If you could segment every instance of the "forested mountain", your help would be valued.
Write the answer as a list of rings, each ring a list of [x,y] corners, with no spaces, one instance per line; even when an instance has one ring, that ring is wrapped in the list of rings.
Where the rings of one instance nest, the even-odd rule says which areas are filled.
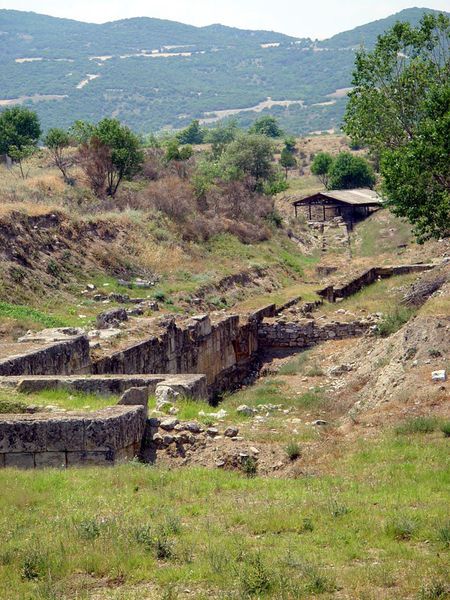
[[[330,129],[339,125],[346,102],[345,92],[335,92],[350,86],[355,50],[362,42],[369,47],[382,32],[398,19],[416,23],[426,9],[407,9],[397,14],[319,42],[307,38],[297,39],[276,32],[243,30],[217,25],[200,28],[169,21],[149,18],[135,18],[100,24],[91,24],[12,10],[0,10],[0,108],[19,102],[34,105],[46,128],[51,125],[66,126],[80,118],[95,121],[105,116],[116,116],[137,131],[145,133],[167,127],[180,128],[196,117],[212,123],[216,118],[234,115],[245,126],[259,114],[246,109],[256,106],[278,116],[285,127],[295,134]]]

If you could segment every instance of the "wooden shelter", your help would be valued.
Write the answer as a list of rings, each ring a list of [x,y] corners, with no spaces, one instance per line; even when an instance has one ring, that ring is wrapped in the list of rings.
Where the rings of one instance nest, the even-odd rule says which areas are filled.
[[[324,222],[332,219],[336,217],[341,217],[350,225],[357,220],[364,218],[374,211],[382,207],[383,203],[382,198],[374,191],[370,189],[353,189],[349,190],[332,190],[322,191],[314,194],[294,201],[295,217],[297,218],[299,214],[304,214],[309,221],[320,221]]]

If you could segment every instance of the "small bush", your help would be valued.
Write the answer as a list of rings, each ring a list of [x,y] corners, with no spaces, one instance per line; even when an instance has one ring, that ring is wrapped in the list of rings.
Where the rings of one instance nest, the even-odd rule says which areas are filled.
[[[305,517],[303,520],[302,529],[303,532],[311,532],[314,530],[314,526],[312,521],[309,517]]]
[[[22,560],[21,567],[21,575],[23,579],[31,581],[40,579],[45,576],[48,564],[48,556],[39,550],[32,549],[26,554]]]
[[[450,521],[439,528],[437,537],[439,541],[445,545],[446,547],[450,547]]]
[[[437,358],[442,356],[442,354],[439,350],[435,349],[429,349],[428,354],[433,358]]]
[[[98,538],[101,532],[101,526],[99,522],[95,519],[88,519],[80,522],[78,526],[78,530],[79,536],[83,539],[88,540],[92,540]]]
[[[301,449],[298,443],[294,441],[291,441],[286,447],[286,452],[290,460],[293,461],[297,460],[301,455]]]
[[[47,265],[47,272],[54,277],[57,278],[60,276],[60,269],[59,265],[53,260],[50,260]]]
[[[260,596],[269,592],[273,585],[273,582],[270,574],[271,570],[263,561],[260,553],[247,557],[242,557],[241,562],[241,569],[239,578],[240,582],[240,586],[243,592],[247,596]]]
[[[155,557],[160,560],[165,560],[171,558],[173,555],[173,541],[169,539],[169,537],[162,527],[162,531],[155,532],[150,526],[143,526],[136,530],[135,536],[138,543],[144,546],[147,551],[154,553]]]
[[[437,581],[424,586],[421,590],[418,596],[419,600],[444,600],[449,597],[450,592],[450,588],[445,582],[441,581]]]
[[[324,375],[324,371],[323,370],[317,363],[313,363],[309,369],[305,371],[305,375],[308,377],[319,377]]]
[[[442,432],[443,432],[445,437],[450,437],[450,421],[447,421],[443,423],[440,428]]]
[[[410,309],[403,307],[397,307],[394,311],[383,316],[383,317],[378,323],[376,327],[376,334],[381,337],[387,337],[399,330],[411,317],[413,313]]]
[[[244,459],[241,464],[241,468],[247,477],[251,478],[256,476],[257,470],[257,462],[255,458],[250,456]]]
[[[396,428],[395,431],[398,435],[410,434],[419,433],[430,433],[436,430],[437,426],[437,419],[430,417],[419,417],[408,420],[404,423]]]
[[[0,398],[0,414],[18,414],[27,412],[27,405],[21,402],[9,401]]]
[[[331,514],[334,518],[338,518],[345,515],[349,513],[350,509],[345,505],[340,503],[336,500],[334,500],[334,499],[330,501],[329,506]]]
[[[387,524],[386,529],[387,534],[394,538],[395,540],[399,540],[406,541],[411,539],[417,530],[418,523],[414,518],[410,518],[405,516],[400,516],[393,519]]]

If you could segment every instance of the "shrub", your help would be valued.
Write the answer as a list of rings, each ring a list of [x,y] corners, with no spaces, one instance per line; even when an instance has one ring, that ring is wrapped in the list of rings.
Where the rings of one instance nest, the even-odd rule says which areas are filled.
[[[158,532],[154,532],[151,526],[142,526],[136,530],[135,536],[138,543],[144,546],[147,551],[154,553],[156,558],[160,560],[170,559],[173,555],[174,545],[172,540],[170,540],[164,528]]]
[[[314,530],[314,526],[312,520],[308,517],[303,518],[302,531],[307,532],[311,532]]]
[[[394,311],[383,316],[383,317],[378,323],[376,327],[376,334],[382,337],[387,337],[392,334],[399,330],[411,317],[413,313],[410,309],[403,307],[397,307]]]
[[[450,521],[439,528],[437,537],[439,541],[445,545],[446,547],[450,547]]]
[[[443,432],[445,437],[450,437],[450,421],[447,421],[443,423],[440,428],[442,432]]]
[[[26,413],[28,408],[26,404],[22,402],[12,401],[6,400],[0,397],[0,414],[15,414]]]
[[[23,557],[21,564],[21,575],[23,579],[32,581],[43,578],[47,570],[48,562],[48,556],[38,549],[30,549],[28,553]]]
[[[430,433],[436,430],[437,426],[437,419],[432,417],[417,417],[408,420],[396,428],[395,431],[398,435],[404,434],[425,433]]]
[[[251,456],[244,458],[241,464],[241,468],[247,477],[251,478],[256,476],[257,472],[257,460],[253,457]]]
[[[372,188],[375,183],[375,176],[372,168],[368,162],[363,158],[352,154],[348,152],[341,152],[334,160],[329,169],[329,178],[328,187],[331,189],[347,189],[367,187]]]
[[[246,596],[260,596],[269,592],[273,584],[273,582],[270,574],[271,570],[264,562],[260,553],[246,557],[241,557],[241,567],[239,579],[241,589]]]
[[[101,526],[99,522],[94,518],[93,519],[89,519],[81,521],[78,525],[77,529],[78,529],[79,536],[83,539],[87,540],[91,540],[95,539],[100,536],[101,530]]]
[[[330,501],[329,506],[331,514],[334,518],[337,518],[345,515],[349,512],[349,508],[345,505],[338,502],[338,501],[334,499]]]
[[[298,443],[294,441],[291,441],[286,447],[286,452],[290,460],[293,461],[297,460],[301,455],[301,449]]]
[[[417,530],[418,524],[416,519],[405,516],[400,516],[393,519],[387,524],[386,529],[386,533],[392,537],[396,540],[401,540],[406,541],[411,539]]]
[[[421,600],[444,600],[449,597],[450,591],[449,585],[442,581],[437,581],[426,585],[422,587],[418,597]]]
[[[309,377],[319,377],[324,375],[324,371],[323,370],[317,363],[313,363],[310,368],[305,371],[305,375]]]
[[[316,156],[312,157],[314,159],[311,165],[311,172],[318,177],[319,181],[326,187],[328,187],[329,177],[329,173],[331,166],[333,163],[333,157],[329,153],[323,152],[319,152]]]

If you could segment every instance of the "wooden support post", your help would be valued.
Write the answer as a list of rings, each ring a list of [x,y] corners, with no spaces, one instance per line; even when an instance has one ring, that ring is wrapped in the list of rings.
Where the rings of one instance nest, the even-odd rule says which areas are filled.
[[[312,219],[311,208],[311,204],[309,201],[308,205],[309,209],[309,221],[313,220]]]
[[[325,223],[326,219],[325,204],[323,204],[323,220]]]

